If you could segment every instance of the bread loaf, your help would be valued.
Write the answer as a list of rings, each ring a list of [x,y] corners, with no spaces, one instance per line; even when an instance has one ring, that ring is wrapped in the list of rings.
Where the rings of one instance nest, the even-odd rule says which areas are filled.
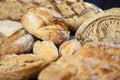
[[[86,44],[82,47],[73,55],[69,56],[65,56],[61,57],[58,61],[55,62],[50,64],[50,65],[40,72],[38,79],[39,80],[94,80],[119,80],[120,78],[120,49],[120,45],[107,44],[101,43],[89,43],[87,44]]]
[[[37,41],[36,43],[35,41],[34,50],[35,53],[34,54],[30,54],[29,52],[29,54],[13,55],[14,54],[10,55],[4,55],[4,57],[0,62],[0,80],[27,80],[31,78],[32,77],[36,77],[40,71],[41,70],[51,62],[55,61],[58,57],[58,51],[54,44],[52,43],[54,42],[49,41],[45,41],[41,42]],[[52,45],[52,48],[49,46]],[[42,50],[43,49],[45,50]]]
[[[42,7],[46,8],[50,10],[52,10],[52,14],[58,13],[60,15],[55,15],[61,17],[65,20],[65,21],[68,25],[69,23],[69,29],[72,31],[74,31],[87,19],[102,11],[103,10],[101,10],[94,5],[89,3],[84,2],[81,0],[1,0],[0,3],[0,21],[2,18],[2,20],[6,19],[15,20],[21,20],[22,15],[23,16],[27,9],[31,8],[32,7]]]
[[[26,52],[26,51],[30,51],[32,49],[32,45],[34,41],[33,36],[31,35],[23,29],[22,24],[18,22],[6,20],[2,21],[0,21],[0,56],[7,54],[14,54],[12,53],[18,54]]]
[[[25,29],[32,34],[39,38],[43,40],[50,40],[54,42],[54,43],[58,45],[62,43],[64,41],[69,39],[70,31],[69,33],[68,28],[66,24],[63,20],[64,19],[54,16],[54,15],[58,15],[56,14],[53,15],[52,13],[53,12],[48,12],[40,8],[30,8],[25,14],[22,19],[22,22]]]
[[[59,16],[63,18],[68,25],[69,23],[69,30],[72,31],[76,31],[77,28],[85,21],[89,18],[95,15],[96,14],[100,13],[101,11],[102,13],[102,10],[98,8],[94,5],[90,3],[84,2],[81,0],[43,0],[45,1],[41,2],[40,7],[42,7],[46,8],[50,10],[52,10],[52,12],[53,14],[57,12],[59,15]]]
[[[120,38],[119,28],[120,24],[119,25],[120,21],[120,14],[119,16],[120,12],[118,9],[118,11],[113,9],[111,10],[105,11],[102,13],[98,14],[93,17],[89,19],[80,26],[76,33],[76,37],[82,44],[86,44],[84,43],[93,41],[98,42],[100,41],[101,42],[111,42],[117,44],[119,44],[120,42],[119,38]]]

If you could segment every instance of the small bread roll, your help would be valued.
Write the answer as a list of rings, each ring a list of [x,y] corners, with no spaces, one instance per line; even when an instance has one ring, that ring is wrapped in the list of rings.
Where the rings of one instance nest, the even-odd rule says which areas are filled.
[[[70,31],[69,33],[68,28],[65,22],[64,22],[61,18],[54,16],[58,14],[56,13],[57,14],[52,14],[52,12],[43,10],[44,9],[38,8],[30,8],[24,15],[22,18],[23,27],[29,32],[35,36],[43,40],[50,40],[54,42],[54,43],[58,45],[62,43],[64,41],[69,39]]]
[[[80,42],[76,39],[72,39],[74,40],[70,40],[66,41],[60,45],[59,50],[59,52],[60,56],[73,55],[81,46]]]
[[[57,48],[52,41],[36,41],[34,44],[33,49],[33,53],[36,55],[40,56],[40,57],[48,59],[48,60],[52,58],[49,57],[53,56],[54,57],[51,57],[56,59],[57,56],[58,58],[58,49]],[[51,55],[51,56],[48,55],[52,54]],[[54,59],[53,58],[53,60],[54,60]]]
[[[14,54],[12,53],[18,54],[28,51],[30,51],[32,49],[32,45],[34,41],[33,36],[29,34],[29,33],[24,30],[22,24],[18,22],[6,20],[2,21],[0,21],[0,54],[1,56],[7,54]]]

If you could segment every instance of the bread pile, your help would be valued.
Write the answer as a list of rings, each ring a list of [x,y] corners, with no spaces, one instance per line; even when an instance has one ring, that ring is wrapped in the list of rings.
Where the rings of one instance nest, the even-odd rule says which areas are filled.
[[[52,63],[47,67],[41,71],[39,75],[38,80],[119,80],[120,78],[120,45],[114,46],[116,45],[110,44],[96,43],[92,42],[94,43],[88,43],[81,47],[77,52],[70,56],[71,55],[64,56],[62,57],[57,61],[53,63]]]
[[[93,4],[87,3],[81,0],[1,0],[0,3],[0,80],[28,80],[32,78],[35,80],[37,80],[33,78],[38,78],[38,80],[120,80],[120,53],[119,26],[120,18],[119,14],[120,14],[119,8],[110,9],[110,10],[103,11],[99,8]],[[70,40],[71,36],[75,35],[75,39]]]

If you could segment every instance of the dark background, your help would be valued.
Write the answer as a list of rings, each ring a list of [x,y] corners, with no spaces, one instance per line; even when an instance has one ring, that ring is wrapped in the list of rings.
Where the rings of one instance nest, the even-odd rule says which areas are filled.
[[[84,0],[85,2],[89,2],[94,4],[103,9],[104,10],[109,9],[115,7],[120,7],[120,0]]]

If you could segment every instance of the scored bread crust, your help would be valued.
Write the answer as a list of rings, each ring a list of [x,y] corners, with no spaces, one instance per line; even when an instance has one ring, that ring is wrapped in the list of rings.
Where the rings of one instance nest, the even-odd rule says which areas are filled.
[[[89,43],[87,44],[86,44],[77,51],[74,55],[70,56],[65,56],[61,57],[58,61],[55,62],[50,64],[50,65],[40,72],[39,77],[38,75],[38,80],[89,80],[93,79],[98,80],[119,80],[120,78],[120,71],[119,73],[120,67],[120,45],[117,46],[112,44],[96,43]]]
[[[3,35],[0,36],[2,43],[0,45],[0,54],[1,56],[7,54],[11,54],[15,53],[16,54],[20,54],[31,50],[32,48],[33,43],[34,41],[33,36],[28,33],[23,29],[20,30],[16,32],[16,33],[9,37],[6,37]]]
[[[100,13],[101,11],[102,13],[102,10],[94,5],[90,3],[84,2],[81,0],[46,0],[42,2],[41,1],[40,7],[42,7],[46,8],[50,10],[52,10],[53,15],[54,13],[58,13],[60,18],[61,16],[65,21],[68,25],[69,23],[69,30],[72,31],[76,31],[77,28],[85,21],[89,18],[95,15],[96,14]]]
[[[22,16],[23,16],[26,11],[27,10],[32,7],[42,7],[46,8],[50,10],[52,10],[52,14],[58,13],[60,15],[56,15],[63,18],[68,25],[69,23],[69,27],[70,31],[74,31],[87,19],[102,11],[103,10],[101,10],[94,5],[90,3],[83,2],[83,0],[1,0],[0,3],[0,20],[8,19],[13,20],[18,20],[20,21]]]
[[[39,38],[43,40],[50,40],[54,42],[54,43],[58,45],[62,43],[64,41],[69,39],[70,33],[68,30],[67,24],[63,21],[64,20],[60,18],[53,15],[51,15],[53,14],[46,11],[40,9],[42,8],[30,8],[25,14],[22,18],[22,23],[24,28],[29,32]]]
[[[100,13],[89,19],[81,25],[77,31],[76,32],[75,37],[82,43],[80,44],[85,44],[87,42],[93,42],[91,41],[100,42],[98,41],[103,42],[109,42],[117,44],[119,44],[120,42],[119,37],[120,39],[119,34],[120,36],[119,32],[119,28],[120,24],[119,25],[120,21],[119,22],[120,18],[120,12],[115,9],[110,9],[110,11],[108,10],[109,11],[105,11],[101,13]]]
[[[34,40],[33,36],[30,34],[25,30],[23,28],[22,24],[19,22],[7,20],[2,20],[4,21],[0,21],[0,57],[6,54],[18,54],[26,52],[31,50],[32,48],[32,47]]]

